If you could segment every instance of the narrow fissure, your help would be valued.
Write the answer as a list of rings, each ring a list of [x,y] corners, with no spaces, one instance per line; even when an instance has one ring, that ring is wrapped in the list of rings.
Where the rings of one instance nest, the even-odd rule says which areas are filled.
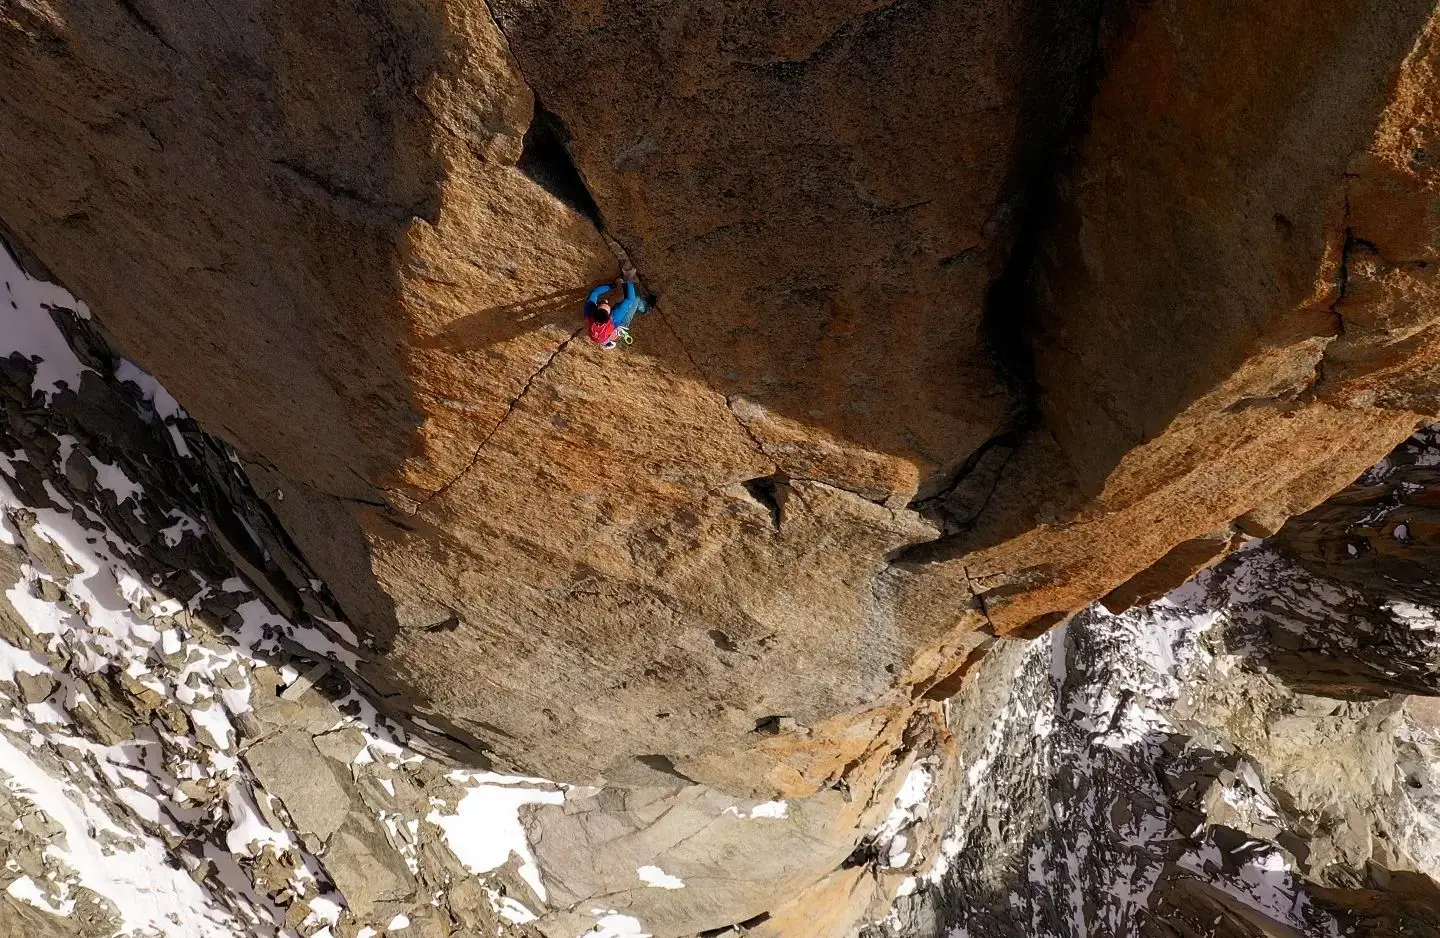
[[[601,210],[569,150],[572,138],[562,119],[546,107],[522,70],[521,75],[534,96],[534,115],[525,135],[517,168],[534,182],[590,220],[615,254],[624,276],[640,285],[651,307],[683,353],[698,377],[723,403],[732,420],[751,443],[757,453],[774,464],[774,460],[751,428],[735,411],[732,400],[715,388],[662,308],[657,305],[657,297],[645,287],[626,250],[608,230]],[[491,4],[487,3],[492,21],[509,43],[503,20]]]
[[[482,453],[491,441],[513,415],[521,401],[527,396],[535,382],[547,371],[564,350],[580,334],[578,328],[555,348],[535,372],[529,376],[519,392],[510,402],[506,411],[476,447],[468,464],[455,476],[439,488],[427,495],[417,503],[411,515],[417,515],[427,503],[446,492],[475,468]]]
[[[1330,312],[1335,317],[1336,335],[1344,335],[1344,319],[1340,307],[1348,295],[1351,258],[1356,247],[1365,243],[1355,236],[1351,223],[1351,214],[1350,195],[1347,187],[1344,198],[1344,219],[1343,239],[1337,275],[1337,293],[1335,301],[1330,305]]]
[[[1328,310],[1332,318],[1335,338],[1345,335],[1345,325],[1342,306],[1349,293],[1349,284],[1352,255],[1358,246],[1374,246],[1355,236],[1351,223],[1352,213],[1348,180],[1343,205],[1343,236],[1336,279],[1336,295]],[[1330,343],[1326,344],[1315,361],[1309,386],[1302,393],[1311,396],[1318,394],[1325,379],[1326,356],[1330,353]]]

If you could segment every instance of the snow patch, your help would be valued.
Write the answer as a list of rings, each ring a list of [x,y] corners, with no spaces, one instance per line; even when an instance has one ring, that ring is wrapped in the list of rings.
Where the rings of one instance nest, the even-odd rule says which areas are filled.
[[[637,875],[647,886],[672,890],[684,888],[686,884],[678,877],[668,874],[658,866],[647,865],[637,868]]]
[[[614,910],[607,911],[595,909],[590,914],[598,916],[596,926],[586,933],[580,938],[652,938],[651,934],[646,932],[638,919],[632,916],[621,914]]]
[[[786,819],[789,815],[789,806],[786,800],[764,802],[754,806],[747,811],[736,806],[728,806],[721,815],[739,817],[747,817],[751,819]]]
[[[443,814],[437,810],[430,811],[425,820],[440,827],[451,850],[471,872],[479,874],[498,869],[513,853],[520,858],[519,873],[542,901],[547,895],[519,816],[521,807],[533,804],[563,804],[564,792],[555,788],[539,789],[515,783],[535,781],[493,775],[489,773],[451,773],[465,777],[471,786],[456,807],[454,814]]]
[[[16,259],[4,248],[0,246],[0,280],[5,288],[4,311],[6,349],[0,350],[7,354],[11,350],[17,351],[36,364],[36,375],[32,386],[34,390],[52,394],[64,387],[78,392],[81,374],[86,370],[50,316],[51,309],[72,310],[83,318],[89,319],[89,309],[61,287],[32,278],[21,269]]]

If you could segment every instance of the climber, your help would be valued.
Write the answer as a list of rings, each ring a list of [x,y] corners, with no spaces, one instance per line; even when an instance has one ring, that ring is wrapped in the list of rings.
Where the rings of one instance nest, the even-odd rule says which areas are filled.
[[[616,280],[613,286],[624,290],[625,295],[618,305],[613,307],[607,295],[612,285],[607,283],[594,288],[587,299],[584,316],[588,326],[588,334],[591,341],[607,350],[615,349],[617,337],[630,344],[629,327],[635,316],[648,312],[648,303],[637,294],[635,282],[631,279],[623,278]]]

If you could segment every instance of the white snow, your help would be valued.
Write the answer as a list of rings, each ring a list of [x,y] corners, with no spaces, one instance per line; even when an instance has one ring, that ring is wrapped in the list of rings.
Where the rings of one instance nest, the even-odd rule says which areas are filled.
[[[337,925],[343,909],[342,905],[328,897],[316,896],[307,901],[311,912],[305,921],[310,924],[323,923],[327,926]],[[311,938],[316,938],[312,934]]]
[[[650,933],[646,932],[638,919],[632,916],[622,914],[614,910],[592,909],[591,914],[597,916],[597,924],[589,931],[585,932],[581,938],[651,938]]]
[[[426,817],[427,821],[440,827],[452,852],[474,873],[484,873],[499,868],[513,853],[520,858],[519,873],[542,900],[547,896],[519,816],[520,808],[530,804],[563,804],[564,792],[555,788],[541,789],[513,783],[521,780],[484,773],[451,773],[466,777],[469,789],[450,816],[433,809]]]
[[[65,886],[84,885],[115,903],[125,929],[146,930],[172,938],[231,938],[244,928],[229,912],[215,905],[205,891],[184,871],[171,867],[165,846],[154,837],[133,835],[117,825],[104,809],[74,787],[52,777],[26,754],[0,733],[0,764],[10,790],[31,801],[65,829],[64,847],[53,841],[47,851],[75,871],[75,881]],[[92,833],[108,832],[131,845],[129,851],[104,848]],[[73,898],[62,902],[73,908]]]
[[[652,865],[638,867],[637,872],[638,877],[647,885],[654,888],[675,889],[685,888],[685,883],[678,877],[668,874],[658,866]]]
[[[353,630],[344,622],[321,617],[317,617],[321,622],[336,632],[342,640],[353,646],[359,646],[359,641]]]
[[[197,536],[203,534],[204,529],[191,518],[177,510],[172,510],[168,515],[176,519],[175,523],[161,530],[160,533],[168,546],[173,547],[178,546],[186,534]]]
[[[1424,607],[1405,601],[1396,600],[1386,603],[1387,610],[1399,621],[1404,623],[1412,630],[1421,630],[1440,631],[1440,617],[1435,609]]]
[[[287,832],[275,830],[266,823],[255,804],[252,794],[242,782],[236,781],[230,785],[226,794],[232,825],[227,835],[226,844],[231,853],[240,856],[254,856],[267,844],[282,849],[293,846],[293,840]]]
[[[35,675],[48,674],[52,669],[32,653],[16,647],[0,638],[0,681],[14,681],[16,673]]]
[[[910,769],[894,799],[892,809],[885,821],[870,834],[871,839],[882,842],[892,839],[903,829],[926,816],[927,810],[926,797],[933,782],[933,776],[926,765],[917,763]]]
[[[78,391],[84,367],[52,320],[48,310],[54,308],[73,310],[83,318],[89,318],[88,309],[61,287],[28,277],[7,250],[0,246],[0,279],[6,291],[3,300],[4,342],[6,346],[0,353],[8,355],[11,350],[18,351],[36,362],[36,376],[33,386],[36,391],[53,392],[63,387]]]
[[[388,931],[396,931],[408,928],[411,923],[409,917],[402,913],[394,916],[386,926]]]
[[[116,377],[123,382],[131,382],[138,387],[160,417],[167,420],[185,416],[184,412],[172,395],[162,387],[158,380],[129,360],[122,359],[116,369]]]
[[[117,504],[141,494],[141,487],[132,481],[119,466],[106,463],[91,455],[89,461],[96,470],[97,476],[96,481],[102,487],[114,493]]]
[[[59,905],[53,904],[46,895],[29,876],[23,876],[10,883],[5,891],[12,896],[53,915],[68,916],[73,908],[73,902],[69,902]]]
[[[508,896],[503,897],[492,897],[492,904],[501,916],[513,924],[525,924],[536,921],[539,916],[514,899]]]
[[[734,806],[727,807],[722,814],[737,817],[747,817],[751,819],[786,819],[789,815],[789,806],[786,800],[778,800],[758,804],[747,810]]]
[[[189,715],[197,730],[203,730],[218,748],[227,750],[233,747],[234,730],[223,708],[219,703],[212,702],[207,706],[190,710]]]

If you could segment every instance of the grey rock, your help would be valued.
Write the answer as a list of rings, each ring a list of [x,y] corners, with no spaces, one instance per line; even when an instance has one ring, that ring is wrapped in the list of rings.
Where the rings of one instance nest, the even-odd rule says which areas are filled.
[[[351,766],[355,758],[367,746],[364,734],[354,727],[345,728],[314,737],[314,745],[325,756],[347,767]]]
[[[320,662],[304,672],[281,693],[281,699],[289,701],[298,701],[330,670],[331,666],[329,662]]]
[[[67,458],[64,465],[65,478],[76,491],[82,493],[89,493],[96,482],[97,476],[97,471],[91,460],[78,448],[73,450]]]
[[[23,672],[17,672],[15,678],[23,700],[28,704],[38,703],[49,697],[54,691],[57,685],[54,679],[45,674],[31,674]]]
[[[163,458],[168,455],[153,432],[148,422],[139,415],[133,403],[128,400],[98,374],[88,370],[82,375],[75,406],[74,417],[80,429],[92,436],[104,440],[124,452]]]
[[[587,910],[600,904],[637,916],[656,937],[687,935],[752,918],[840,865],[853,850],[856,833],[850,827],[830,826],[844,796],[829,790],[806,800],[784,819],[752,819],[745,815],[750,804],[697,784],[677,791],[670,787],[603,790],[591,798],[572,799],[562,806],[544,806],[522,815],[553,907],[577,911],[551,913],[539,925],[546,935],[574,936],[594,925]],[[682,889],[651,888],[638,878],[637,868],[653,864],[686,883]]]
[[[325,840],[343,824],[352,807],[353,791],[349,783],[333,770],[331,762],[322,756],[313,744],[309,735],[298,731],[287,731],[258,743],[246,750],[244,759],[267,792],[279,798],[300,829]]]
[[[257,740],[264,732],[263,726],[259,720],[252,712],[248,711],[232,716],[232,723],[235,727],[238,736],[241,741],[250,742]]]
[[[328,841],[324,854],[324,865],[354,913],[361,917],[367,916],[377,902],[402,900],[414,895],[416,883],[403,859],[391,846],[373,815],[359,810],[352,812]]]

